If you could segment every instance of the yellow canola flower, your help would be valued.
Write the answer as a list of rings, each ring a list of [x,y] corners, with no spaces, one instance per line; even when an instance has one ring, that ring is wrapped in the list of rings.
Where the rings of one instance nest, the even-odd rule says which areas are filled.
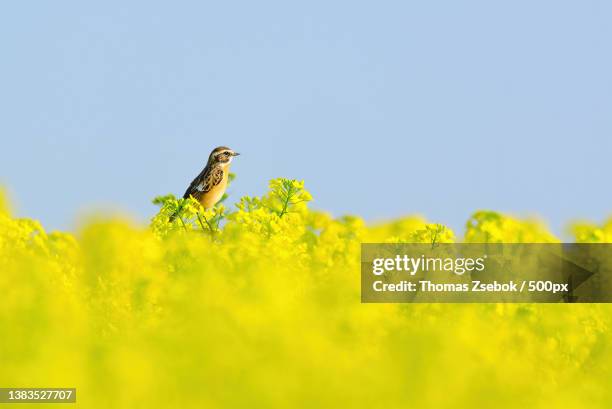
[[[593,223],[585,222],[579,222],[573,223],[570,227],[570,231],[576,239],[576,242],[581,243],[612,243],[612,216],[606,221],[605,221],[601,227]]]
[[[458,240],[453,230],[420,217],[408,217],[370,226],[357,216],[334,217],[307,207],[312,198],[301,180],[275,179],[262,197],[243,197],[234,208],[226,204],[206,211],[193,201],[167,196],[157,199],[160,209],[148,228],[115,218],[91,220],[75,233],[46,232],[37,221],[13,218],[0,210],[0,385],[77,387],[79,408],[314,408],[447,408],[518,407],[609,408],[612,404],[608,383],[612,358],[610,329],[612,310],[608,305],[464,305],[360,304],[360,243],[365,242],[402,242],[446,243]],[[555,242],[556,238],[538,223],[491,212],[477,212],[469,222],[465,241]],[[588,228],[607,234],[608,224]]]
[[[465,237],[465,242],[480,243],[554,243],[560,241],[554,235],[550,233],[542,223],[536,220],[521,220],[504,215],[491,211],[479,211],[474,213],[467,223]]]

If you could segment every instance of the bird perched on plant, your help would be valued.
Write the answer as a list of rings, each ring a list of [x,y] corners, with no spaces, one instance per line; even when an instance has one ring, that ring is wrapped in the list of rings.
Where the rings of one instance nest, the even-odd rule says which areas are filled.
[[[183,195],[184,199],[191,197],[195,199],[206,209],[212,208],[222,197],[225,192],[228,182],[230,165],[234,157],[240,154],[227,147],[221,146],[214,149],[210,154],[206,165],[199,175],[193,180]]]
[[[183,200],[192,197],[196,200],[206,209],[212,208],[223,196],[227,187],[229,176],[229,168],[233,157],[240,155],[228,147],[221,146],[214,149],[210,154],[206,165],[200,173],[191,183],[183,195]],[[169,222],[173,222],[181,212],[184,204],[180,204],[178,209],[169,217]]]

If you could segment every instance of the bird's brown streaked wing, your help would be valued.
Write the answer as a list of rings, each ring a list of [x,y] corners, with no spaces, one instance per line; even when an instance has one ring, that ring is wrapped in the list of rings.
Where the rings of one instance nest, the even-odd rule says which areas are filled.
[[[216,166],[207,176],[204,181],[203,188],[202,192],[206,193],[208,192],[222,181],[224,176],[224,172],[222,168]]]
[[[191,194],[195,196],[197,191],[196,187],[198,186],[205,177],[206,173],[208,172],[208,168],[206,166],[202,171],[191,183],[185,192],[183,196],[184,199],[188,198]]]
[[[189,196],[193,196],[197,198],[201,195],[210,191],[213,187],[217,185],[222,181],[223,177],[223,171],[220,167],[209,168],[207,167],[193,180],[182,198],[188,198]]]

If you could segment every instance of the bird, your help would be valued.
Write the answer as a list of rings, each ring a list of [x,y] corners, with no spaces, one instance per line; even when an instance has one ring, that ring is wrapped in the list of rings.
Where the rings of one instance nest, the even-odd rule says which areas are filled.
[[[205,167],[191,183],[183,195],[183,200],[192,197],[200,203],[204,209],[211,209],[223,196],[227,187],[229,176],[229,171],[230,165],[234,157],[241,155],[230,148],[224,146],[220,146],[212,150],[209,156]],[[169,222],[173,222],[181,211],[180,206],[169,218]]]
[[[183,195],[184,199],[192,197],[198,201],[204,209],[211,209],[221,199],[227,187],[228,182],[230,165],[234,157],[241,155],[230,148],[224,146],[220,146],[212,150],[210,154],[206,165],[200,173],[191,183]]]

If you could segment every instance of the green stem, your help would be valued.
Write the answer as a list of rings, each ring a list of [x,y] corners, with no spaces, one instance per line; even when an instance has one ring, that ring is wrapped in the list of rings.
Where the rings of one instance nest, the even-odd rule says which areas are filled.
[[[185,231],[187,231],[187,229],[183,219],[182,216],[179,216],[179,218]]]
[[[200,216],[199,212],[197,213],[196,213],[199,223],[203,231],[204,231],[207,229],[205,228]]]
[[[279,213],[279,218],[282,218],[285,213],[286,215],[287,211],[287,210],[290,200],[293,196],[293,188],[290,186],[287,192],[287,195],[283,205],[283,210],[282,208],[280,215]]]
[[[201,219],[202,216],[208,227],[212,238],[214,238],[214,230],[211,225],[208,221],[206,217],[203,215],[201,216],[199,212],[197,212],[197,217],[201,226],[204,231],[205,229]]]

